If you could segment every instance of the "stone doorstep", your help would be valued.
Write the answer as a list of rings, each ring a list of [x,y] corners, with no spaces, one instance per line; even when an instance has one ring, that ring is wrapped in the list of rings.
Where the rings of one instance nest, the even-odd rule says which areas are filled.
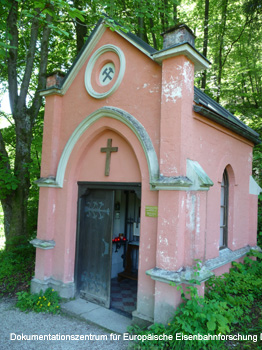
[[[112,310],[103,307],[83,299],[79,298],[65,303],[61,306],[62,311],[66,313],[92,323],[112,332],[122,334],[127,332],[127,327],[132,326],[132,319],[118,313]]]
[[[108,309],[96,304],[83,299],[78,298],[76,299],[64,302],[61,307],[64,312],[87,321],[114,332],[123,333],[127,331],[127,327],[133,324],[138,324],[148,325],[153,323],[153,320],[148,320],[144,315],[136,314],[136,311],[133,311],[133,319],[126,316],[111,309]],[[33,278],[31,282],[31,293],[37,293],[41,290],[45,290],[50,287],[58,291],[61,297],[67,299],[74,298],[75,292],[75,288],[74,283],[65,284],[52,278],[48,278],[47,280],[43,281]]]

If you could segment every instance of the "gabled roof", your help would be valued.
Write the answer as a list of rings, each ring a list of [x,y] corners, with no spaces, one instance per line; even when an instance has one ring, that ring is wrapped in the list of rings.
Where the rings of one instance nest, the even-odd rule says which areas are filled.
[[[109,25],[109,28],[112,21],[117,27],[116,32],[122,37],[146,55],[151,59],[159,63],[163,57],[168,57],[175,54],[174,51],[177,51],[177,54],[182,54],[189,49],[192,51],[190,58],[194,60],[194,55],[197,55],[209,64],[209,61],[193,47],[188,43],[183,43],[164,50],[158,51],[145,42],[134,34],[121,29],[122,26],[108,17],[106,16],[100,19],[83,47],[77,56],[73,64],[63,79],[59,80],[59,85],[56,85],[41,91],[41,95],[57,94],[64,95],[73,80],[77,74],[80,68],[88,56],[89,56]],[[253,142],[256,144],[260,144],[259,134],[252,130],[227,110],[220,105],[196,87],[194,89],[194,100],[196,104],[194,107],[194,111],[220,124]],[[186,50],[183,49],[186,44],[187,46]],[[110,22],[106,22],[108,18]]]
[[[74,61],[74,62],[59,85],[53,86],[46,89],[39,91],[43,96],[55,93],[57,94],[64,95],[73,80],[77,74],[80,68],[86,59],[91,53],[98,42],[106,30],[106,27],[110,27],[110,22],[107,22],[108,17],[106,15],[105,18],[101,18],[98,22],[91,34]],[[152,60],[154,60],[152,55],[158,51],[156,50],[134,34],[130,32],[126,32],[120,29],[121,27],[118,23],[114,21],[117,27],[118,28],[113,30],[118,33],[122,37],[133,45],[146,55]],[[110,19],[111,23],[113,21]]]
[[[189,43],[185,42],[158,51],[131,32],[126,32],[122,26],[107,16],[100,19],[81,50],[77,56],[73,64],[65,76],[62,80],[60,85],[50,87],[41,91],[41,95],[48,95],[54,93],[64,95],[73,80],[77,74],[80,67],[91,53],[105,31],[107,27],[113,27],[112,22],[117,26],[113,30],[125,39],[151,59],[161,65],[163,59],[176,55],[180,55],[182,54],[188,56],[194,63],[198,69],[204,69],[208,67],[210,62],[199,52],[193,47]]]
[[[137,47],[140,51],[144,52],[150,59],[152,54],[157,52],[157,50],[152,47],[134,34],[130,32],[126,32],[120,29],[121,25],[114,21],[115,25],[116,24],[118,28],[117,30],[114,30],[123,37],[133,45]],[[107,18],[110,18],[106,16],[104,17],[106,18],[101,18],[96,25],[94,29],[87,40],[79,53],[76,58],[73,64],[65,77],[66,78],[70,73],[82,55],[95,37],[95,36],[99,35],[99,31],[100,31],[102,26],[104,27],[105,24],[110,27],[110,22],[107,22]],[[99,38],[100,40],[100,35]]]
[[[259,134],[257,133],[246,125],[231,113],[199,89],[194,86],[194,100],[196,104],[194,107],[194,111],[208,118],[209,119],[214,121],[221,125],[222,125],[253,142],[256,144],[260,144]]]

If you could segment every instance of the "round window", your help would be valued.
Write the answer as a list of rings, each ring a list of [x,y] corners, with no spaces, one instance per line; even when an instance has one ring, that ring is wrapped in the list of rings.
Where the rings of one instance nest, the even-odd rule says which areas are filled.
[[[101,47],[92,55],[87,65],[85,75],[85,84],[87,92],[93,97],[99,99],[105,98],[109,96],[116,91],[120,84],[124,76],[125,70],[125,57],[121,49],[113,45],[108,44]]]

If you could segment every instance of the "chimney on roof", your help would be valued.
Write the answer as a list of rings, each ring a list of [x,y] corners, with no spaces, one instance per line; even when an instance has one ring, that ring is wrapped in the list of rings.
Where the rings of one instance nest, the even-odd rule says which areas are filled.
[[[54,87],[59,88],[62,84],[63,80],[65,76],[65,73],[61,71],[56,71],[47,75],[46,86],[46,88]]]
[[[180,23],[170,28],[165,32],[161,34],[163,37],[163,49],[165,49],[184,43],[188,43],[194,47],[195,47],[195,36],[191,29],[186,25]]]

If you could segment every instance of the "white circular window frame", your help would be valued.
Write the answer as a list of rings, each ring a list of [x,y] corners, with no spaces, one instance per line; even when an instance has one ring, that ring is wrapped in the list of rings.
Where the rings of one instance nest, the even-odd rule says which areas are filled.
[[[121,49],[113,45],[108,44],[101,47],[93,54],[88,63],[86,68],[85,75],[85,86],[88,93],[93,97],[97,99],[102,99],[108,97],[116,91],[116,90],[119,86],[124,76],[126,63],[124,54]],[[112,52],[116,53],[119,58],[120,64],[120,68],[118,76],[112,88],[105,92],[101,93],[96,92],[93,88],[91,82],[91,78],[93,71],[94,66],[99,57],[105,53],[107,52]]]

